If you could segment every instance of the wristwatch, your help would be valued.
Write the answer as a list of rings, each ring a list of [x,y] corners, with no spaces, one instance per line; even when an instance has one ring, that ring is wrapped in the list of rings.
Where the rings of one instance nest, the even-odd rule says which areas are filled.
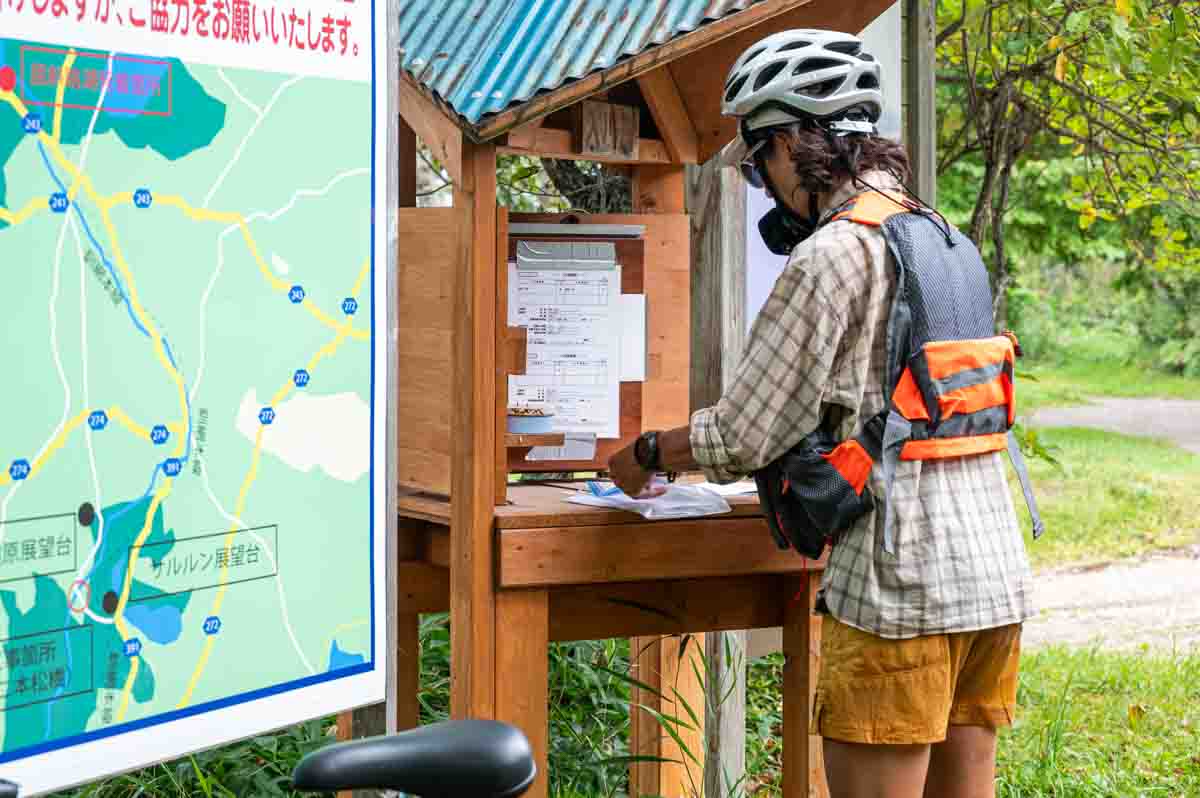
[[[647,472],[656,472],[661,470],[662,466],[658,438],[658,432],[652,431],[643,434],[637,439],[634,449],[635,458],[640,467]]]

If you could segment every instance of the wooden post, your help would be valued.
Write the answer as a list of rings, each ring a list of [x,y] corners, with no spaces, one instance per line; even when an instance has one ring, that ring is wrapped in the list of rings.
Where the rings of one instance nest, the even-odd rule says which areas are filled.
[[[495,684],[496,719],[512,724],[523,731],[530,741],[538,767],[537,779],[526,794],[527,798],[546,798],[548,791],[548,668],[549,603],[547,591],[543,590],[501,591],[496,598],[496,616],[497,620]]]
[[[654,693],[635,687],[631,691],[630,754],[634,756],[660,757],[662,732],[654,718],[648,713],[641,710],[642,706],[656,708],[660,705]],[[662,684],[661,657],[662,640],[656,637],[636,637],[630,639],[630,662],[633,678],[660,693]],[[645,761],[631,763],[629,774],[629,795],[633,798],[649,795],[654,796],[662,795],[660,788],[660,765],[656,762]]]
[[[783,798],[828,798],[828,791],[824,777],[820,738],[811,733],[810,723],[819,667],[820,619],[812,613],[820,572],[809,572],[794,580],[785,580],[785,595],[780,597],[787,605],[783,629],[783,644],[785,659],[783,682],[784,737],[783,744]]]
[[[452,451],[450,544],[451,604],[451,716],[457,718],[492,718],[495,710],[495,586],[493,550],[494,465],[496,425],[494,412],[495,388],[496,192],[496,155],[494,146],[463,143],[462,180],[455,186],[454,201],[467,215],[454,292]]]
[[[935,81],[936,53],[935,40],[936,10],[933,0],[904,0],[903,12],[904,48],[904,73],[903,78],[905,111],[904,138],[912,164],[915,190],[926,203],[936,206],[936,156]]]
[[[692,286],[691,292],[692,356],[690,403],[692,411],[715,404],[730,381],[740,359],[746,333],[746,186],[734,169],[721,169],[713,159],[704,165],[687,167],[686,205],[691,218]],[[728,795],[732,786],[741,783],[745,770],[746,631],[709,633],[705,648],[711,682],[707,693],[705,795],[721,798]]]

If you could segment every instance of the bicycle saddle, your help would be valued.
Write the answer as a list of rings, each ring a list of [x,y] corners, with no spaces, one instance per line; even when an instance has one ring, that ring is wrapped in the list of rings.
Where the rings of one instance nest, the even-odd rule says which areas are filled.
[[[18,798],[19,794],[19,786],[11,782],[4,780],[0,780],[0,798]]]
[[[493,721],[463,720],[432,724],[398,734],[334,744],[306,755],[293,772],[293,788],[300,791],[323,792],[358,789],[391,790],[427,798],[516,798],[528,789],[537,772],[529,742],[523,733],[513,726]]]

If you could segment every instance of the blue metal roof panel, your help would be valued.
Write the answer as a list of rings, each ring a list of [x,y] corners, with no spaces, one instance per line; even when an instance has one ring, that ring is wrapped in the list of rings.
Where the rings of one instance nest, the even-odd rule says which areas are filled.
[[[620,61],[762,0],[499,0],[402,0],[399,27],[400,65],[472,124],[515,103],[521,103],[539,93],[612,66]]]

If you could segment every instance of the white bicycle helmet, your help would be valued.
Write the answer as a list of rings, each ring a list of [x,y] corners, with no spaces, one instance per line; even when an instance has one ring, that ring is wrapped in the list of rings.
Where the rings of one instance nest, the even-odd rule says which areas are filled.
[[[875,125],[882,112],[881,71],[879,63],[869,54],[864,52],[860,37],[836,31],[797,29],[776,33],[748,48],[735,62],[728,73],[722,100],[722,114],[739,118],[744,133],[808,118],[826,121],[824,126],[836,134],[877,132]],[[740,134],[722,153],[721,162],[735,166],[745,160],[748,147]]]

